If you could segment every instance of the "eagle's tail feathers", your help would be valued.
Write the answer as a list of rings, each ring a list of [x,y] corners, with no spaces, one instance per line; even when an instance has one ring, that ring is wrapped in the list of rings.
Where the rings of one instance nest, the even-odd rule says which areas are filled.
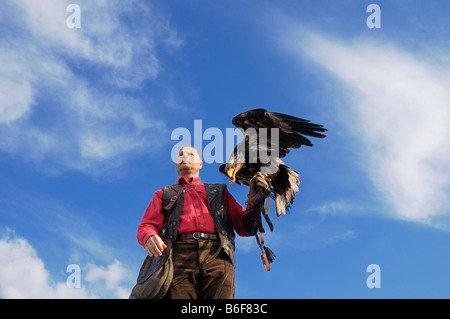
[[[275,197],[275,203],[277,215],[278,218],[281,214],[285,214],[286,210],[286,204],[284,199],[282,195],[280,194],[276,194]]]
[[[278,217],[282,214],[286,214],[286,213],[294,202],[295,195],[299,190],[300,179],[299,181],[299,173],[289,167],[285,166],[287,172],[288,182],[289,182],[283,193],[276,193],[274,198],[275,202],[277,215]]]

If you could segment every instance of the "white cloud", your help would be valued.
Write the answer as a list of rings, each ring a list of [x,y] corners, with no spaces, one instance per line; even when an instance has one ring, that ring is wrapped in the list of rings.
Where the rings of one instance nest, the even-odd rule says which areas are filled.
[[[166,20],[153,9],[149,2],[143,3],[136,1],[78,1],[82,11],[82,29],[69,29],[66,25],[66,8],[72,1],[49,0],[43,1],[21,0],[17,1],[4,1],[0,4],[2,36],[0,40],[0,111],[0,150],[39,164],[43,167],[53,166],[54,170],[69,168],[89,172],[120,166],[129,156],[142,152],[147,152],[159,142],[155,137],[165,133],[165,123],[153,117],[151,102],[130,98],[129,90],[139,91],[145,81],[157,79],[161,72],[156,47],[178,48],[182,43]]]
[[[92,264],[88,264],[88,272],[86,277],[86,281],[93,283],[99,282],[104,285],[107,289],[115,292],[117,298],[125,299],[129,297],[131,290],[123,287],[120,285],[124,280],[129,278],[129,274],[123,266],[119,260],[115,259],[112,264],[106,267],[97,266]]]
[[[6,299],[19,298],[33,299],[38,298],[88,298],[85,288],[77,289],[69,289],[65,283],[57,283],[52,286],[49,282],[49,274],[44,265],[43,261],[37,256],[36,252],[26,239],[8,236],[0,239],[0,293],[1,297]]]
[[[7,298],[127,298],[137,275],[131,265],[129,270],[120,260],[126,260],[130,263],[130,249],[121,245],[121,240],[116,240],[117,226],[108,218],[94,211],[67,206],[67,204],[41,193],[22,189],[3,180],[0,184],[0,198],[8,199],[0,206],[0,219],[6,225],[19,225],[26,221],[33,221],[30,230],[40,246],[33,247],[31,240],[16,235],[14,231],[0,228],[0,297]],[[65,274],[66,268],[69,264],[78,264],[81,269],[81,289],[68,288],[65,281],[70,273]],[[39,257],[38,252],[43,246],[47,251],[46,255]],[[33,289],[26,290],[27,285],[32,285]],[[108,236],[103,236],[106,229]],[[42,258],[45,257],[46,267]]]
[[[127,298],[129,294],[129,289],[121,286],[121,282],[125,279],[129,279],[129,274],[119,260],[114,260],[113,263],[106,267],[97,266],[93,264],[86,266],[86,276],[82,268],[81,275],[82,288],[69,288],[66,282],[51,282],[50,275],[43,262],[39,257],[36,251],[25,238],[18,237],[10,231],[0,239],[0,297],[7,299],[68,299],[78,298],[82,299],[91,298]],[[67,273],[68,278],[72,273]]]
[[[306,57],[314,61],[335,76],[350,89],[346,92],[351,103],[350,107],[341,109],[342,114],[348,119],[345,123],[362,138],[365,146],[362,166],[365,166],[374,184],[392,208],[393,216],[403,219],[438,224],[437,218],[448,214],[448,188],[450,180],[450,149],[447,142],[450,138],[450,109],[447,104],[450,99],[450,67],[446,65],[436,65],[430,57],[415,53],[408,52],[395,46],[382,43],[369,43],[361,40],[350,43],[345,43],[313,33],[306,33],[294,26],[285,38],[285,48],[302,60]]]

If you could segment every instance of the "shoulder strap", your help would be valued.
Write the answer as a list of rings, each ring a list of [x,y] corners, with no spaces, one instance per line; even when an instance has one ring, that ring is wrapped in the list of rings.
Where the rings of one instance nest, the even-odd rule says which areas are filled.
[[[187,190],[201,183],[201,181],[197,181],[185,187],[180,190],[173,196],[171,198],[169,203],[163,207],[164,219],[164,224],[163,229],[165,229],[165,235],[166,235],[173,240],[177,239],[176,238],[178,227],[179,222],[184,201],[184,195]],[[177,200],[181,197],[181,201]],[[176,209],[173,208],[176,204]]]
[[[171,211],[175,203],[179,197],[182,193],[185,193],[185,191],[201,183],[201,181],[197,181],[191,184],[186,187],[184,187],[173,196],[172,197],[167,205],[163,207],[163,210],[169,214],[170,214]]]

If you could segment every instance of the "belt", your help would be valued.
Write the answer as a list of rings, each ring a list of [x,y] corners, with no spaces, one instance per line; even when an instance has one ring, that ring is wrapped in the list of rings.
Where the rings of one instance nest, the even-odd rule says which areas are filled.
[[[178,235],[177,237],[177,241],[182,240],[195,239],[200,240],[198,239],[213,240],[218,240],[219,238],[217,234],[210,234],[198,232],[196,232],[192,234],[186,234]]]

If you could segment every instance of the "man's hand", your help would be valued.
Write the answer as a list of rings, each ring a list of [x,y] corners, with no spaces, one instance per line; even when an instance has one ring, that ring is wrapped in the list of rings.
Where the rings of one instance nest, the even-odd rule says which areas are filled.
[[[164,249],[168,248],[167,247],[162,240],[158,235],[154,235],[150,237],[149,237],[145,244],[145,248],[147,252],[150,257],[156,256],[161,256]]]

